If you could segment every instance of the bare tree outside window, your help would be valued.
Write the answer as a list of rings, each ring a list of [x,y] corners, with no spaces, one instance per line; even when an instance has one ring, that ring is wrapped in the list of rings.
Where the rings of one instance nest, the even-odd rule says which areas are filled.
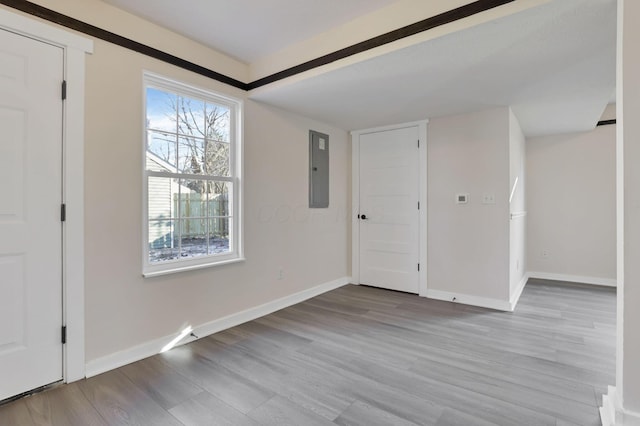
[[[181,166],[184,173],[203,174],[218,176],[229,176],[229,109],[219,106],[196,101],[182,97],[178,97],[173,107],[177,113],[175,117],[168,117],[177,121],[177,129],[179,134],[188,136],[180,138],[178,150],[182,162]],[[220,184],[214,183],[218,190],[214,193],[220,193]]]

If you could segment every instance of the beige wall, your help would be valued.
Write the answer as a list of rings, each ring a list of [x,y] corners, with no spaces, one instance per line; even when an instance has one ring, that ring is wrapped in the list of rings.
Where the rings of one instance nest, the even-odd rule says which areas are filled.
[[[143,119],[143,69],[241,99],[247,96],[241,91],[102,41],[95,39],[94,54],[87,57],[86,75],[85,218],[86,358],[88,362],[167,336],[174,335],[189,325],[194,327],[349,275],[350,148],[346,132],[309,119],[245,100],[244,142],[245,156],[245,262],[146,279],[142,277]],[[330,208],[308,210],[308,132],[310,128],[330,135]],[[216,58],[215,69],[242,72],[237,63],[212,51],[202,51],[203,47],[180,38],[165,37],[164,32],[155,43],[158,48],[175,49],[178,44],[187,57],[191,48],[202,53],[201,58],[206,62],[212,56]],[[117,11],[105,10],[99,1],[94,12],[83,2],[40,1],[50,7],[92,22],[101,22],[100,14]],[[129,16],[113,23],[122,31],[135,32],[133,27],[147,28],[149,24]],[[277,279],[280,267],[284,273],[283,279]],[[122,28],[123,20],[133,28]]]
[[[508,302],[510,297],[509,280],[509,108],[497,108],[469,114],[436,118],[430,121],[428,128],[428,286],[432,290],[492,299]],[[470,193],[469,204],[455,204],[456,193]],[[482,204],[483,193],[495,194],[495,204]]]
[[[87,104],[85,172],[86,196],[86,355],[88,361],[158,338],[176,333],[188,325],[196,326],[344,276],[348,275],[347,226],[349,152],[346,132],[251,102],[245,104],[245,253],[247,260],[243,263],[147,279],[141,278],[142,122],[142,73],[143,69],[237,96],[242,94],[216,83],[102,42],[96,42],[94,54],[87,61]],[[312,211],[307,208],[308,162],[308,129],[314,129],[330,135],[331,173],[331,204],[329,209]],[[276,280],[280,266],[284,269],[284,280]],[[113,68],[112,63],[127,64]]]
[[[615,150],[616,125],[599,126],[591,132],[561,135],[529,139],[526,144],[527,154],[528,206],[528,256],[529,270],[533,273],[556,274],[577,277],[586,277],[594,279],[616,280],[616,267]]]

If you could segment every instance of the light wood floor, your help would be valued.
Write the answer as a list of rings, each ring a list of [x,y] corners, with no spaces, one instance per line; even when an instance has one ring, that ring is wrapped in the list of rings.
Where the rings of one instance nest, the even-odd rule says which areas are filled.
[[[364,425],[582,425],[599,425],[598,408],[607,385],[614,384],[615,356],[615,289],[530,280],[515,313],[505,313],[425,299],[410,295],[360,286],[347,286],[260,319],[93,378],[33,395],[0,407],[0,425]]]

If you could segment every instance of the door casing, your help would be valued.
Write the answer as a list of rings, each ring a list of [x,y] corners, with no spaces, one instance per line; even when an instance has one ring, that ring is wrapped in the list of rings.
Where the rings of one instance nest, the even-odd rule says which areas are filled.
[[[360,207],[360,135],[369,133],[393,130],[417,126],[420,140],[419,153],[419,198],[420,202],[419,221],[419,255],[420,259],[419,284],[419,296],[426,297],[427,293],[427,213],[428,209],[427,200],[427,130],[428,120],[419,121],[360,130],[351,132],[352,146],[352,209],[351,213],[352,233],[352,284],[360,284],[360,237],[358,216]]]
[[[64,78],[67,82],[67,97],[63,106],[63,168],[62,199],[66,206],[66,221],[63,226],[62,247],[63,267],[63,323],[67,328],[67,342],[63,347],[63,380],[68,383],[85,378],[84,253],[84,98],[85,74],[85,54],[93,52],[93,41],[41,22],[0,8],[0,28],[27,37],[45,42],[62,48],[64,52]]]

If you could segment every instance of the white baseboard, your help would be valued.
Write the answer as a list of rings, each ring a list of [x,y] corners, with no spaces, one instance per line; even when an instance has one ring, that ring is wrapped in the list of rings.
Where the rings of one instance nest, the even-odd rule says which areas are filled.
[[[608,394],[603,395],[603,405],[599,409],[602,426],[615,426],[616,406],[616,392],[615,387],[609,386],[608,389]]]
[[[249,309],[197,326],[193,326],[193,333],[201,338],[261,317],[282,309],[343,286],[350,283],[351,277],[345,277],[319,285]],[[160,353],[165,346],[176,338],[180,333],[146,342],[131,348],[108,355],[91,361],[86,364],[86,378],[91,377],[123,366]],[[177,346],[194,341],[193,337],[187,336],[175,344]]]
[[[427,289],[426,297],[434,299],[470,305],[504,311],[512,311],[511,303],[510,301],[491,298],[486,298],[477,296],[455,293],[437,290]]]
[[[530,278],[529,273],[525,273],[518,285],[518,286],[515,291],[511,296],[510,303],[509,301],[510,307],[510,311],[514,311],[517,304],[526,285],[529,278]]]
[[[530,278],[570,282],[596,285],[612,287],[617,287],[617,283],[616,279],[596,277],[581,276],[562,274],[539,272],[528,272]]]
[[[599,408],[601,420],[603,426],[640,426],[640,413],[635,413],[624,410],[621,406],[619,398],[615,387],[609,385],[608,390],[608,394],[603,395],[603,406]]]

